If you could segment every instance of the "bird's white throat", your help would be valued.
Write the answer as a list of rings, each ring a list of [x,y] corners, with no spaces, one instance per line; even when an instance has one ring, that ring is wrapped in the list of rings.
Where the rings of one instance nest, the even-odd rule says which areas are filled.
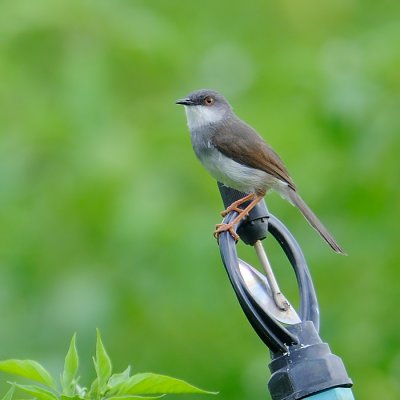
[[[200,105],[192,106],[185,106],[185,110],[187,118],[189,129],[194,129],[206,126],[207,125],[218,122],[224,118],[224,113],[216,107],[211,107]]]

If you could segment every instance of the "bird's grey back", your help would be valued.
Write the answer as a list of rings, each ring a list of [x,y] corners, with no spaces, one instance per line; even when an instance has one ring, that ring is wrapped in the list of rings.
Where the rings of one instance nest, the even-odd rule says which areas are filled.
[[[279,156],[275,152],[254,129],[232,113],[221,121],[198,128],[191,131],[193,148],[198,158],[203,161],[205,157],[215,156],[219,152],[239,163],[246,166],[259,169],[272,175],[284,182],[295,190],[295,185],[283,163]],[[258,152],[257,163],[254,162],[254,151]]]

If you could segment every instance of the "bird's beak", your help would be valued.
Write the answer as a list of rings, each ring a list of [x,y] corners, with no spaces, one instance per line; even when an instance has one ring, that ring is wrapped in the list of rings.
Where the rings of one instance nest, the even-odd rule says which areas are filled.
[[[184,98],[182,99],[178,99],[176,102],[176,104],[189,106],[194,104],[194,102],[188,98]]]

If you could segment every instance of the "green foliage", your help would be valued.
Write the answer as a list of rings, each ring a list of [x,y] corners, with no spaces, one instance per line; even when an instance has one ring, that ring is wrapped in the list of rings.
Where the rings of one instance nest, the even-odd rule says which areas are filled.
[[[34,398],[41,400],[57,400],[58,398],[56,394],[49,390],[42,387],[38,385],[25,385],[13,383],[15,387],[26,393],[31,395]]]
[[[131,395],[152,394],[173,394],[196,393],[205,393],[204,391],[193,386],[184,381],[167,376],[150,373],[140,373],[142,374],[137,374],[121,382],[113,387],[110,392],[115,398],[126,397]],[[210,394],[212,392],[206,392]]]
[[[13,385],[7,392],[2,399],[3,400],[12,400],[15,389],[15,385]]]
[[[50,374],[38,363],[32,360],[22,360],[12,359],[10,360],[0,361],[0,371],[30,379],[50,387],[54,389],[54,381]]]
[[[64,369],[62,374],[61,381],[63,392],[61,393],[65,396],[74,396],[75,394],[77,382],[76,378],[79,366],[79,358],[76,346],[76,334],[74,334],[71,341],[67,354],[65,358]]]
[[[96,355],[93,359],[96,373],[96,377],[90,386],[90,390],[78,384],[79,376],[77,376],[79,364],[79,358],[76,346],[76,334],[73,335],[65,360],[63,372],[61,376],[61,391],[57,386],[48,372],[37,362],[29,360],[17,360],[13,359],[1,361],[1,371],[36,382],[30,385],[14,383],[2,400],[12,400],[15,388],[27,394],[31,395],[33,399],[42,400],[124,400],[145,398],[146,399],[155,399],[168,394],[217,394],[214,392],[206,391],[196,387],[182,380],[163,375],[151,373],[140,373],[130,376],[130,366],[121,373],[112,373],[112,366],[111,361],[102,342],[99,330],[97,330]]]

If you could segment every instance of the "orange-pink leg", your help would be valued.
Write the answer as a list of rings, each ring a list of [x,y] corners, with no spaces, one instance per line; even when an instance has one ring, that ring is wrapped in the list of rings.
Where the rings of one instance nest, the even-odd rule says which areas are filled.
[[[239,214],[232,222],[228,223],[224,223],[218,224],[216,225],[216,229],[214,233],[214,237],[218,239],[220,233],[227,231],[229,231],[229,232],[233,238],[237,241],[239,238],[234,229],[235,226],[260,202],[264,197],[264,195],[257,195],[245,209],[241,210]]]
[[[239,206],[243,204],[245,202],[251,200],[253,200],[256,195],[255,193],[252,193],[234,202],[223,211],[219,214],[224,217],[232,211],[235,211],[239,213],[243,211],[242,209],[237,206]]]

